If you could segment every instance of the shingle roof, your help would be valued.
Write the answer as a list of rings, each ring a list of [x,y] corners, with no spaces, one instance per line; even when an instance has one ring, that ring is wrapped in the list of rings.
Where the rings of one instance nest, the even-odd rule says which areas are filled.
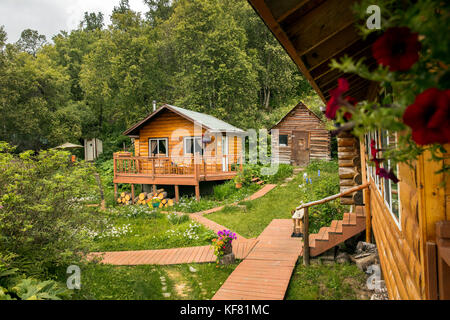
[[[153,117],[160,112],[165,109],[171,110],[172,111],[193,122],[198,122],[204,127],[212,131],[229,132],[241,134],[245,133],[245,131],[214,117],[210,115],[174,106],[165,104],[141,121],[137,123],[128,129],[122,134],[127,135],[131,135],[136,134],[136,130],[137,130]]]

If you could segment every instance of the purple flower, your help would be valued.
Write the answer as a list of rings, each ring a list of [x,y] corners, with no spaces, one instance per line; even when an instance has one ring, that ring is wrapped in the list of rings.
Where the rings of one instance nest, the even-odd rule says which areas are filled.
[[[4,208],[1,204],[0,207],[0,209],[3,209]]]

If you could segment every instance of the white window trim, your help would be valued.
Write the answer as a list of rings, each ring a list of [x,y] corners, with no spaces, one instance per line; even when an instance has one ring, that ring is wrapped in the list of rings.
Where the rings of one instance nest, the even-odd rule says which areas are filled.
[[[193,153],[187,152],[186,142],[188,139],[192,139],[192,140],[196,139],[200,139],[200,144],[202,149],[203,148],[202,144],[203,144],[201,136],[186,136],[188,137],[183,137],[183,154],[186,155],[190,155]],[[195,147],[195,143],[194,146],[194,155],[196,152]],[[201,154],[201,151],[198,152]]]
[[[168,142],[168,138],[149,138],[148,141],[148,153],[149,157],[150,157],[154,156],[151,153],[151,142],[152,140],[156,140],[157,142],[157,151],[158,151],[155,156],[161,156],[159,153],[159,141],[161,140],[165,140],[166,144],[166,150],[165,157],[168,157],[169,147]]]

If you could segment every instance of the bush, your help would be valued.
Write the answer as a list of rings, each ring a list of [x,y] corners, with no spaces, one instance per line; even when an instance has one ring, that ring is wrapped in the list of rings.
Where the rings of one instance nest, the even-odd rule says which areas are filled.
[[[309,177],[312,181],[311,185],[303,183],[301,186],[304,194],[303,201],[305,203],[322,199],[329,196],[339,193],[339,183],[338,166],[337,161],[313,161],[307,166],[306,171]],[[335,219],[341,219],[344,211],[348,208],[340,203],[340,199],[336,200],[319,205],[311,207],[309,211],[310,217],[310,230],[313,234],[319,231],[320,227],[330,225],[331,221]],[[318,170],[320,170],[320,178],[318,175]]]
[[[48,276],[49,272],[60,266],[70,264],[80,260],[83,253],[87,252],[89,240],[83,237],[79,231],[81,227],[95,221],[94,209],[85,207],[82,199],[89,199],[96,196],[98,192],[92,172],[92,167],[83,162],[71,163],[69,159],[69,153],[55,150],[43,151],[36,155],[29,151],[16,155],[12,155],[13,148],[5,143],[0,143],[0,251],[5,256],[13,256],[11,265],[19,268],[30,275],[43,275]]]

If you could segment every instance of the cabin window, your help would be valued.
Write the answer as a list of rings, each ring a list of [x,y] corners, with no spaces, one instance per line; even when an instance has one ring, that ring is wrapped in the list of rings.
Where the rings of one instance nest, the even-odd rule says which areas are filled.
[[[279,146],[287,146],[288,144],[288,135],[279,135]]]
[[[184,140],[184,154],[193,154],[200,153],[202,156],[203,154],[203,150],[201,137],[185,137]]]
[[[400,215],[399,192],[399,184],[395,184],[389,179],[380,178],[376,173],[375,167],[366,163],[366,171],[368,176],[374,181],[381,196],[383,198],[387,208],[390,212],[396,224],[400,227]],[[365,143],[366,145],[366,158],[369,162],[373,157],[370,152],[370,145],[372,140],[375,140],[375,148],[383,150],[377,153],[377,158],[385,158],[382,151],[395,148],[397,136],[385,130],[378,132],[372,132],[366,135]],[[393,167],[393,163],[388,159],[381,164],[383,168],[388,171],[393,170],[394,174],[398,175],[398,166]]]
[[[168,138],[152,138],[150,139],[149,140],[149,156],[168,156]]]

